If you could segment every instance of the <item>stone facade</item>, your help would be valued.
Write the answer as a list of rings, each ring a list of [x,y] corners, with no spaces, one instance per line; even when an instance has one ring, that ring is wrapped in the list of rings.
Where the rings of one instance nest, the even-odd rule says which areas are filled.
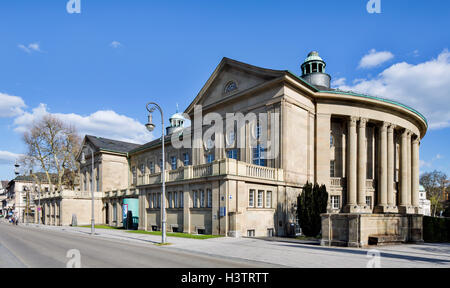
[[[413,215],[419,213],[419,145],[427,130],[427,122],[420,113],[402,104],[376,97],[334,90],[326,86],[330,76],[325,73],[325,62],[314,52],[309,55],[302,67],[302,78],[288,71],[264,69],[226,58],[223,59],[199,93],[185,111],[184,117],[191,119],[192,127],[179,131],[180,117],[173,117],[165,141],[165,171],[161,171],[161,139],[124,151],[97,149],[95,155],[95,177],[90,176],[90,159],[81,168],[81,190],[89,190],[90,179],[94,178],[96,191],[103,191],[103,220],[110,225],[121,225],[123,198],[139,198],[139,230],[161,230],[161,201],[166,201],[168,231],[236,236],[251,236],[292,235],[296,217],[296,200],[306,182],[325,184],[330,195],[328,214],[323,216],[323,231],[324,243],[336,243],[360,246],[368,244],[368,237],[374,233],[393,233],[406,241],[420,241],[420,218]],[[224,124],[228,113],[265,114],[270,119],[267,130],[275,157],[263,160],[251,138],[254,128],[250,121],[234,129],[233,136],[238,135],[244,147],[210,147],[194,136],[207,132],[211,125],[196,117],[196,109],[200,104],[204,115],[214,112]],[[194,144],[193,148],[174,148],[172,135],[182,136]],[[166,181],[166,196],[161,196],[161,181],[163,174]],[[393,229],[382,230],[387,225]],[[83,145],[90,145],[88,138]]]

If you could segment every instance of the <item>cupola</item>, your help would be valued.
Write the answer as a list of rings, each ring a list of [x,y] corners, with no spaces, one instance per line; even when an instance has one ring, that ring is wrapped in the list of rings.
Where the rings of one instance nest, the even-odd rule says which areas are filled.
[[[326,64],[316,51],[310,52],[305,60],[301,66],[302,72],[302,78],[314,86],[319,86],[316,88],[325,88],[329,89],[330,87],[331,76],[325,73]]]

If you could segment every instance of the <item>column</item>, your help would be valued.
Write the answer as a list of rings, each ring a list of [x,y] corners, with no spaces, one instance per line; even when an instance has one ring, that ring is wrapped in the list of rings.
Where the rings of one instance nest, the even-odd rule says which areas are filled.
[[[358,164],[358,169],[357,174],[358,178],[357,183],[358,181],[358,206],[362,207],[366,206],[366,192],[367,156],[366,133],[366,127],[367,119],[361,117],[358,127],[358,156],[357,160]]]
[[[385,208],[387,205],[387,192],[388,160],[388,154],[387,150],[388,146],[387,135],[387,131],[388,123],[384,122],[378,131],[380,131],[379,136],[380,137],[379,142],[380,148],[378,157],[379,161],[378,186],[379,187],[378,192],[379,193],[378,198],[378,205],[381,209],[380,213],[381,212],[385,212]]]
[[[412,201],[411,203],[412,179],[412,161],[411,156],[412,152],[411,142],[411,137],[412,133],[409,131],[408,130],[407,139],[407,174],[408,172],[407,181],[408,190],[407,195],[407,205],[410,206],[411,206]]]
[[[353,207],[357,205],[357,144],[356,129],[356,125],[357,117],[351,117],[348,121],[348,158],[349,156],[347,171],[347,190],[348,198],[347,200],[348,212],[352,212]]]
[[[420,138],[419,136],[415,136],[413,141],[412,142],[412,184],[411,182],[412,188],[412,195],[411,193],[412,200],[412,204],[416,209],[419,205],[419,152]],[[418,210],[417,208],[417,212],[418,214]]]
[[[394,133],[395,125],[391,124],[388,128],[387,135],[387,163],[388,161],[387,168],[387,202],[389,207],[392,208],[396,205],[394,201],[394,187],[395,165],[395,146]]]
[[[407,165],[408,167],[407,146],[407,137],[408,131],[405,129],[401,136],[401,144],[400,171],[400,198],[399,205],[401,209],[402,210],[398,212],[406,213],[408,188],[408,183],[407,185],[408,179],[408,171]]]

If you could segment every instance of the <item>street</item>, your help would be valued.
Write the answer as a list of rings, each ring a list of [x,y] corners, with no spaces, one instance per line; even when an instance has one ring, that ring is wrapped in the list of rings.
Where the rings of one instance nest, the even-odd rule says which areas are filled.
[[[213,268],[261,268],[278,266],[252,261],[224,259],[220,257],[215,257],[179,251],[170,250],[165,247],[159,247],[149,243],[132,243],[111,239],[98,238],[87,235],[70,234],[45,230],[32,229],[28,227],[0,223],[0,268],[65,268],[70,259],[66,257],[69,250],[76,249],[80,252],[81,268],[88,268],[100,267],[113,268],[117,267],[130,268],[200,268],[204,267]]]

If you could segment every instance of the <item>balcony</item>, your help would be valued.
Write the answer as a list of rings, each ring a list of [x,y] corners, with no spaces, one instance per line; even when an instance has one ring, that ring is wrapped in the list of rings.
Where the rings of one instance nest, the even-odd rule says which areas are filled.
[[[65,191],[45,192],[41,192],[40,199],[43,200],[56,198],[85,199],[91,199],[92,197],[92,192],[88,191],[77,191],[63,190]],[[94,192],[94,197],[97,198],[102,198],[103,196],[103,192]],[[39,195],[34,196],[34,201],[38,201],[39,197]]]
[[[231,175],[234,176],[248,177],[257,179],[275,181],[284,181],[284,174],[282,169],[270,168],[251,164],[233,159],[221,159],[211,163],[193,166],[187,166],[179,168],[175,170],[165,171],[165,176],[166,182],[173,182],[185,180],[196,179],[211,176]],[[161,173],[156,173],[154,174],[147,174],[137,178],[137,186],[149,185],[161,183]]]

